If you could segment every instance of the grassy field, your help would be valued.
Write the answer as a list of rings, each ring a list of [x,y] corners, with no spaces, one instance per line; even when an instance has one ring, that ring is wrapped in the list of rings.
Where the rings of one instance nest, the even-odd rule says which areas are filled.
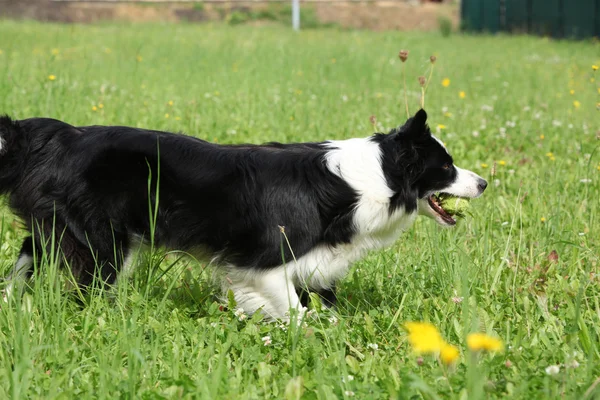
[[[50,265],[20,300],[0,305],[0,398],[120,398],[285,399],[386,398],[592,398],[600,395],[600,283],[599,264],[600,114],[598,110],[600,71],[595,76],[591,65],[600,63],[598,42],[555,42],[544,38],[467,36],[391,32],[382,33],[317,30],[294,33],[283,27],[164,25],[51,25],[0,21],[0,112],[19,118],[41,116],[58,118],[74,124],[119,124],[183,132],[218,143],[319,140],[368,136],[374,131],[368,119],[374,114],[382,131],[405,121],[399,49],[411,50],[407,64],[410,108],[416,112],[420,91],[416,77],[427,73],[431,53],[439,57],[425,103],[432,127],[451,150],[458,165],[475,171],[491,182],[483,198],[473,201],[472,214],[452,230],[441,230],[432,220],[421,220],[390,249],[372,254],[357,264],[339,287],[339,310],[317,312],[301,327],[262,322],[257,316],[246,319],[220,307],[210,272],[194,261],[182,260],[169,269],[176,256],[166,255],[160,271],[143,268],[115,294],[77,300],[63,277]],[[435,356],[413,354],[403,324],[408,321],[433,322],[446,340],[460,348],[460,357],[452,367],[440,363]],[[4,277],[13,265],[23,233],[7,208],[2,208],[0,271]],[[478,354],[467,350],[466,337],[469,332],[483,332],[503,340],[504,352]]]

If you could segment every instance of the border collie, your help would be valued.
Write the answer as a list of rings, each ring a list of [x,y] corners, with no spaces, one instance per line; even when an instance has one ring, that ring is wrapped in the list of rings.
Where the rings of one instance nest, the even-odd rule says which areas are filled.
[[[438,205],[436,193],[442,192],[466,198],[480,197],[488,183],[473,172],[456,167],[445,147],[428,129],[426,111],[420,110],[401,127],[364,138],[315,143],[248,145],[218,145],[180,134],[117,126],[73,126],[55,119],[35,118],[16,121],[0,116],[0,193],[9,195],[11,209],[19,216],[31,234],[24,241],[6,290],[31,274],[34,255],[55,246],[81,285],[89,285],[95,275],[107,284],[114,282],[119,271],[126,269],[136,244],[149,242],[152,233],[155,245],[202,257],[223,272],[223,290],[232,290],[238,306],[250,313],[260,310],[272,318],[286,318],[290,308],[301,308],[306,289],[318,293],[328,306],[335,301],[334,287],[351,265],[368,251],[390,246],[420,213],[431,217],[443,226],[454,226],[455,220]]]

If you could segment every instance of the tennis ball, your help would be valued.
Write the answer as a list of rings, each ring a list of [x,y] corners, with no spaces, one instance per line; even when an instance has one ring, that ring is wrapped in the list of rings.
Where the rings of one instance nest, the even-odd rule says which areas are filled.
[[[469,200],[464,198],[448,195],[440,195],[439,198],[441,207],[450,215],[457,215],[462,216],[469,209],[470,205]]]

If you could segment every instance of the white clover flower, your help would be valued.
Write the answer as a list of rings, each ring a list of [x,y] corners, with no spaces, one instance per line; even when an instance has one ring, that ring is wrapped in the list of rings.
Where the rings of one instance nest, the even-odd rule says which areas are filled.
[[[342,382],[345,383],[349,382],[354,380],[354,376],[352,375],[347,375],[346,377],[342,377]]]
[[[586,183],[591,183],[592,181],[592,179],[586,178],[582,179],[581,178],[580,183],[588,184]]]
[[[569,368],[573,368],[574,369],[579,367],[580,365],[578,361],[576,360],[572,360],[571,362],[567,364],[568,369]]]
[[[355,396],[355,393],[352,391],[345,391],[344,393],[346,396],[351,397]]]
[[[560,366],[558,365],[552,365],[545,368],[546,375],[557,375],[560,371]]]
[[[371,349],[375,351],[378,350],[378,344],[374,343],[369,343],[368,345],[367,343],[367,348]]]
[[[479,131],[475,130],[472,132],[472,136],[475,137],[479,137],[480,134]]]
[[[485,104],[481,106],[481,110],[484,111],[486,111],[490,112],[494,110],[493,106],[489,105],[485,105]]]
[[[272,344],[271,337],[269,336],[265,336],[261,338],[262,342],[263,340],[264,346],[268,346]]]
[[[247,316],[244,312],[243,308],[237,308],[234,314],[239,320],[240,321],[244,321],[246,318],[247,320]]]

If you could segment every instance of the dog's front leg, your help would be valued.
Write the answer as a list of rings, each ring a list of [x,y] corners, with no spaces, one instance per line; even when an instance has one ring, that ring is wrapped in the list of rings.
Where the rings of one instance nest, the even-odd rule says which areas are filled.
[[[237,304],[237,307],[250,314],[260,310],[270,319],[276,319],[289,320],[290,314],[290,310],[297,310],[301,313],[303,309],[294,285],[292,277],[288,272],[286,266],[283,266],[268,270],[256,272],[240,271],[231,271],[226,275],[224,287],[225,291],[232,290]]]

